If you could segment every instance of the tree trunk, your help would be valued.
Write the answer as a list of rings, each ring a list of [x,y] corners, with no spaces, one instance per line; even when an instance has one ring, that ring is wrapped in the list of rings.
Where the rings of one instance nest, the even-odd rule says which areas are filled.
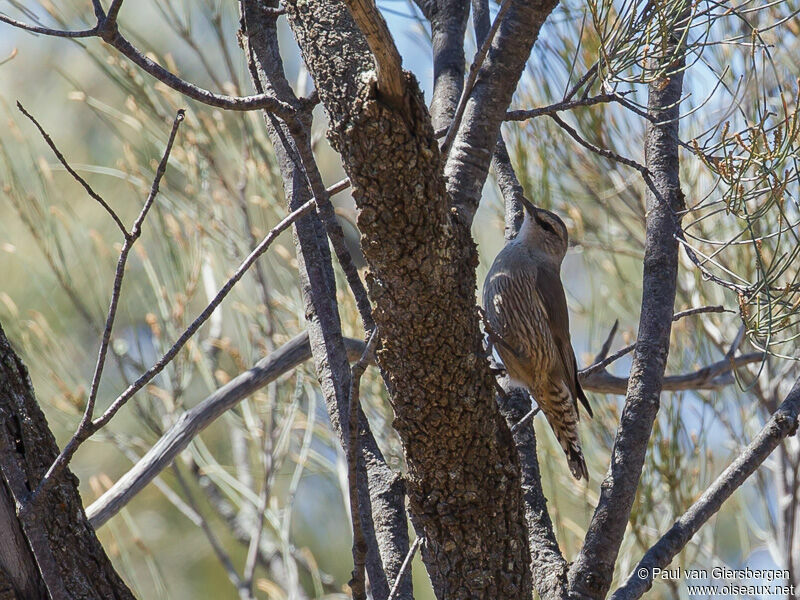
[[[368,283],[382,346],[376,358],[386,376],[397,429],[404,446],[408,467],[407,487],[412,520],[419,535],[425,539],[422,554],[438,598],[518,598],[530,596],[529,556],[517,456],[510,433],[495,404],[493,379],[483,358],[475,301],[476,248],[466,229],[457,225],[449,208],[439,150],[420,89],[412,76],[404,75],[405,94],[400,102],[382,96],[376,84],[376,69],[365,40],[344,4],[335,1],[291,0],[286,3],[288,18],[331,123],[329,138],[343,159],[360,211],[359,220],[364,252],[370,268]]]
[[[0,484],[0,598],[38,599],[132,599],[133,595],[114,569],[85,515],[78,489],[77,479],[67,470],[51,490],[34,505],[26,505],[26,501],[58,454],[58,447],[35,397],[26,368],[13,350],[0,326]]]

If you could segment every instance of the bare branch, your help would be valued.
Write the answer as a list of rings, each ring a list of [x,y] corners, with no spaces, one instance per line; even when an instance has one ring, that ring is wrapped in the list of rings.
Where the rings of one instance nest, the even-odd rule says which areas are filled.
[[[168,86],[186,96],[207,105],[234,111],[264,110],[275,114],[285,120],[294,120],[294,111],[292,107],[272,97],[263,94],[244,97],[233,97],[208,91],[182,79],[155,62],[134,46],[116,30],[114,35],[103,39],[146,72]]]
[[[366,600],[365,568],[367,548],[367,541],[365,537],[359,510],[358,489],[357,481],[359,477],[358,458],[360,453],[359,440],[360,382],[363,374],[371,359],[378,340],[377,329],[373,329],[368,342],[359,360],[351,368],[351,372],[349,396],[349,408],[348,443],[347,452],[349,495],[353,532],[353,545],[352,550],[354,562],[352,577],[349,583],[354,600]]]
[[[108,352],[111,336],[121,292],[121,288],[128,256],[133,246],[141,234],[141,227],[158,193],[161,180],[166,171],[167,163],[180,125],[184,119],[184,112],[182,109],[177,112],[167,144],[153,180],[150,192],[140,212],[133,225],[130,233],[123,228],[125,240],[118,259],[107,316],[97,360],[84,413],[76,431],[49,469],[30,499],[32,505],[54,481],[73,456],[78,447],[101,427],[92,421],[99,386]],[[20,110],[25,112],[20,104]]]
[[[98,17],[98,24],[91,29],[78,31],[66,31],[27,24],[0,13],[0,21],[20,29],[35,33],[56,37],[69,38],[79,38],[98,37],[127,57],[144,71],[168,86],[188,97],[208,105],[235,111],[264,110],[274,113],[287,121],[293,119],[295,112],[292,107],[269,96],[262,94],[254,96],[236,97],[211,92],[184,80],[152,60],[120,33],[116,20],[116,14],[121,6],[122,2],[113,2],[108,16]]]
[[[499,395],[498,400],[502,413],[510,427],[521,465],[523,498],[525,509],[525,516],[528,527],[528,544],[530,549],[533,586],[542,600],[560,600],[566,597],[566,582],[567,564],[558,545],[542,488],[536,445],[536,435],[529,421],[539,411],[538,407],[526,413],[531,401],[525,391],[516,389],[504,394]]]
[[[86,510],[94,527],[98,528],[122,508],[172,461],[197,435],[220,416],[245,398],[312,357],[307,332],[303,332],[261,360],[249,370],[239,375],[182,415],[176,424],[107,492]],[[760,361],[763,355],[759,353],[743,355],[732,360],[727,358],[690,374],[665,377],[664,390],[715,389],[731,381],[722,382],[721,376],[733,369]],[[601,393],[624,394],[628,383],[628,379],[606,374],[585,376],[581,373],[581,383],[587,390]],[[352,338],[344,338],[349,360],[357,361],[365,349],[365,341]]]
[[[448,128],[447,134],[441,148],[442,160],[446,162],[450,149],[463,117],[466,106],[474,87],[477,77],[491,47],[496,34],[511,3],[511,0],[504,0],[491,27],[476,54],[471,65],[454,117]]]
[[[495,177],[504,200],[504,236],[507,242],[516,236],[523,221],[524,213],[522,199],[524,195],[524,190],[517,177],[507,150],[501,129],[498,134],[497,142],[494,152],[491,165],[494,171]],[[473,20],[473,25],[477,42],[482,45],[490,31],[490,14],[488,0],[473,0],[472,4]]]
[[[54,37],[71,38],[80,38],[93,37],[97,35],[97,26],[91,29],[74,31],[66,31],[49,28],[41,26],[33,25],[16,20],[4,14],[0,14],[0,21],[22,30],[28,31],[32,33],[40,34]]]
[[[627,158],[607,149],[597,146],[586,140],[572,127],[564,121],[554,112],[548,114],[554,121],[576,141],[584,147],[597,154],[633,168],[640,172],[647,179],[650,174],[647,167],[631,159]]]
[[[591,106],[604,103],[619,102],[628,92],[612,92],[575,100],[566,100],[543,107],[532,109],[507,111],[505,118],[506,121],[522,121],[546,115],[549,116],[564,111],[570,110],[579,107]]]
[[[182,334],[164,355],[112,402],[106,411],[97,419],[79,429],[80,434],[76,433],[64,449],[36,491],[34,498],[39,497],[48,479],[53,479],[68,462],[80,444],[110,421],[119,410],[131,397],[166,367],[189,340],[208,319],[223,300],[248,270],[255,260],[264,253],[275,238],[298,218],[312,210],[315,204],[312,199],[292,212],[273,228],[256,248],[241,264],[202,312]]]
[[[701,526],[705,523],[719,510],[722,505],[754,472],[786,437],[796,434],[800,412],[800,380],[798,380],[782,404],[754,439],[689,509],[677,520],[671,528],[653,547],[649,549],[622,586],[611,595],[611,600],[638,600],[652,585],[654,568],[665,568],[688,543]]]
[[[541,0],[534,2],[506,2],[505,18],[496,20],[498,27],[487,54],[486,59],[478,73],[463,109],[463,116],[454,120],[452,139],[447,145],[448,151],[445,172],[448,195],[462,222],[467,225],[472,222],[481,194],[501,125],[515,89],[543,23],[558,3],[553,0]]]
[[[432,10],[427,11],[426,15],[430,22],[433,65],[433,91],[430,103],[431,122],[435,130],[447,125],[453,118],[463,89],[466,64],[464,45],[469,9],[469,3],[462,0],[436,0],[428,3]]]
[[[683,207],[683,195],[680,189],[678,145],[678,120],[683,81],[682,58],[675,58],[671,76],[650,83],[649,89],[649,111],[665,116],[659,125],[648,121],[645,142],[646,167],[628,162],[646,176],[649,182],[647,198],[646,229],[642,301],[639,329],[625,405],[618,430],[608,472],[601,488],[600,497],[582,548],[569,573],[570,595],[576,598],[600,600],[605,597],[611,584],[614,568],[635,497],[653,424],[658,411],[668,353],[676,290],[678,263],[678,246],[675,236],[679,226],[677,214]],[[682,56],[677,41],[671,38],[669,44],[674,47],[677,55]],[[555,114],[553,119],[569,132],[568,126]],[[684,2],[671,10],[683,10]],[[570,134],[579,139],[574,130]]]
[[[628,354],[636,348],[636,343],[630,344],[616,352],[612,356],[607,356],[618,325],[616,320],[607,338],[594,362],[589,366],[579,371],[579,376],[583,377],[588,379],[590,375],[605,368],[622,357]],[[721,306],[707,306],[705,307],[699,307],[682,311],[673,315],[672,321],[675,322],[685,317],[698,314],[713,313],[733,312]],[[738,345],[730,351],[727,358],[732,359],[733,353]]]
[[[746,354],[733,358],[728,357],[692,372],[683,374],[664,377],[662,387],[664,391],[713,390],[735,383],[731,373],[737,369],[747,365],[760,363],[766,358],[762,352]],[[604,370],[593,371],[589,373],[579,372],[579,379],[582,385],[586,390],[595,392],[621,395],[626,394],[630,379],[613,375]],[[633,348],[627,348],[622,350],[629,351]]]
[[[504,200],[504,236],[507,241],[516,237],[524,217],[523,199],[524,190],[516,175],[501,132],[498,137],[497,143],[491,165],[493,169]]]
[[[117,21],[118,14],[122,6],[123,0],[113,0],[109,8],[105,19],[107,22],[116,23]]]
[[[400,589],[401,580],[410,566],[413,558],[417,550],[421,544],[423,538],[417,537],[411,547],[410,547],[406,556],[398,573],[387,600],[394,600],[397,596]]]
[[[45,141],[69,174],[79,183],[80,183],[88,194],[101,205],[114,221],[124,236],[127,238],[129,234],[126,228],[116,213],[99,194],[95,192],[88,182],[79,175],[69,164],[63,155],[58,149],[52,139],[46,132],[40,124],[23,106],[20,102],[17,102],[17,107],[28,119],[32,121],[39,131]]]
[[[308,332],[303,332],[258,362],[254,367],[238,376],[181,415],[177,421],[130,470],[96,501],[90,505],[86,511],[92,525],[97,529],[119,511],[156,476],[167,467],[178,454],[187,447],[191,440],[219,417],[246,397],[272,382],[282,375],[311,358]],[[349,358],[354,361],[363,353],[364,341],[344,338]]]
[[[324,225],[327,234],[346,279],[356,301],[356,305],[366,332],[372,332],[375,326],[372,314],[372,308],[365,288],[349,250],[345,243],[344,234],[330,199],[330,192],[325,188],[322,177],[311,147],[310,128],[306,127],[298,120],[294,120],[287,124],[295,144],[296,153],[299,157],[298,166],[304,173],[308,181],[312,193],[317,201],[317,208],[319,216]],[[343,180],[332,187],[337,188],[349,180]]]
[[[345,0],[354,20],[365,37],[376,63],[378,91],[392,101],[398,103],[403,99],[405,87],[405,78],[402,71],[402,59],[394,43],[385,20],[377,8],[375,0]]]

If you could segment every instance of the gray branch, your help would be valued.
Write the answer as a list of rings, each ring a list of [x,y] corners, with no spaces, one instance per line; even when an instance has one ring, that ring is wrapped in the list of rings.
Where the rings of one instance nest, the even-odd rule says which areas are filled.
[[[683,79],[682,60],[676,60],[671,75],[649,85],[649,111],[662,117],[658,124],[648,121],[645,142],[645,156],[652,183],[647,194],[646,233],[641,316],[626,400],[614,446],[608,473],[601,486],[600,497],[582,548],[569,573],[571,598],[600,600],[606,596],[612,581],[614,568],[635,497],[654,420],[658,412],[668,352],[675,297],[678,266],[678,247],[675,235],[680,226],[676,214],[683,208],[683,197],[680,189],[678,145],[678,121]]]
[[[102,496],[88,507],[87,513],[93,526],[98,528],[119,511],[177,457],[197,435],[223,414],[247,397],[312,357],[308,332],[303,332],[259,361],[250,369],[240,374],[183,414],[176,422],[140,460]],[[747,354],[732,360],[726,359],[692,373],[665,377],[664,390],[716,389],[724,383],[731,384],[730,368],[762,360],[762,354]],[[624,394],[628,383],[627,379],[600,372],[581,378],[581,384],[586,390],[601,393]],[[366,346],[362,340],[344,337],[349,362],[358,361]]]
[[[102,11],[96,13],[98,18],[96,25],[89,30],[68,31],[28,24],[11,18],[0,13],[0,21],[16,28],[34,33],[53,37],[72,38],[98,37],[124,55],[144,71],[181,94],[205,104],[223,109],[239,111],[260,110],[270,111],[286,119],[291,119],[295,115],[292,107],[269,96],[262,94],[246,97],[234,97],[211,92],[184,80],[155,62],[123,36],[119,30],[117,20],[118,3],[114,3],[106,16]]]
[[[722,505],[755,471],[785,438],[796,433],[800,411],[800,378],[789,394],[768,422],[748,446],[702,495],[674,524],[671,528],[653,547],[649,549],[622,586],[611,595],[611,600],[637,600],[652,587],[654,569],[667,567],[672,560],[686,545],[700,528],[719,510]]]
[[[445,127],[449,124],[455,112],[464,85],[465,63],[464,43],[469,4],[462,0],[436,0],[434,9],[428,16],[431,26],[433,57],[433,75],[434,87],[430,106],[431,118],[434,129]]]
[[[528,524],[528,541],[530,549],[533,585],[542,600],[561,600],[566,596],[567,564],[558,545],[547,506],[547,500],[542,492],[541,478],[536,447],[536,436],[532,426],[512,426],[522,422],[531,403],[527,393],[520,390],[513,390],[503,396],[497,398],[506,419],[511,427],[520,460],[522,475],[522,485],[526,519]]]
[[[325,228],[318,215],[310,215],[308,219],[296,222],[295,237],[301,284],[308,323],[310,346],[331,423],[345,449],[349,446],[348,396],[350,385],[350,369],[345,342],[342,336],[336,296],[336,284]],[[358,482],[358,510],[362,528],[367,541],[366,569],[374,597],[381,600],[389,596],[389,580],[396,577],[409,546],[403,479],[386,464],[363,412],[359,410],[358,419],[360,452],[358,468],[367,476]],[[310,143],[311,116],[308,110],[292,123],[281,123],[271,114],[265,114],[267,129],[275,150],[283,180],[285,193],[291,205],[302,202],[314,191],[327,195],[315,163]],[[252,81],[258,91],[267,92],[293,106],[300,105],[284,75],[274,16],[264,14],[256,0],[242,0],[242,28]],[[366,327],[370,327],[372,320],[367,301],[363,312]],[[338,254],[347,272],[350,256],[345,251]],[[350,272],[356,279],[349,282],[357,288],[362,285],[353,267]],[[367,298],[354,289],[357,301]],[[410,583],[402,598],[410,598]],[[267,2],[268,7],[277,8],[277,2]]]
[[[530,2],[515,2],[510,4],[495,35],[487,56],[479,72],[452,143],[445,169],[448,193],[453,204],[459,212],[461,220],[467,227],[471,223],[478,205],[500,130],[500,126],[541,27],[558,2],[552,0],[539,0]]]

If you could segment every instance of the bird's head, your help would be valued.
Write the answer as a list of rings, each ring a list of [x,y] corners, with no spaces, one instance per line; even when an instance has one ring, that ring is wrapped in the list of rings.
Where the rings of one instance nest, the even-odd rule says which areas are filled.
[[[565,224],[555,213],[536,207],[528,200],[523,197],[523,204],[525,208],[525,217],[519,233],[519,239],[525,244],[535,248],[552,259],[559,265],[566,254],[568,244],[568,233]]]

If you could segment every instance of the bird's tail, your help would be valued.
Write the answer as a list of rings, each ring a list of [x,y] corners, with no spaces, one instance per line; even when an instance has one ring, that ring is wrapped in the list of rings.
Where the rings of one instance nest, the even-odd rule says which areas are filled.
[[[570,470],[573,476],[579,481],[583,477],[588,483],[589,476],[585,460],[580,447],[577,443],[571,444],[567,447],[562,443],[562,447],[566,454]]]
[[[556,389],[553,389],[550,397],[551,403],[544,402],[540,404],[554,433],[566,456],[571,473],[578,480],[583,478],[588,482],[589,478],[587,466],[582,452],[578,432],[578,421],[577,408],[566,386],[560,386]]]

